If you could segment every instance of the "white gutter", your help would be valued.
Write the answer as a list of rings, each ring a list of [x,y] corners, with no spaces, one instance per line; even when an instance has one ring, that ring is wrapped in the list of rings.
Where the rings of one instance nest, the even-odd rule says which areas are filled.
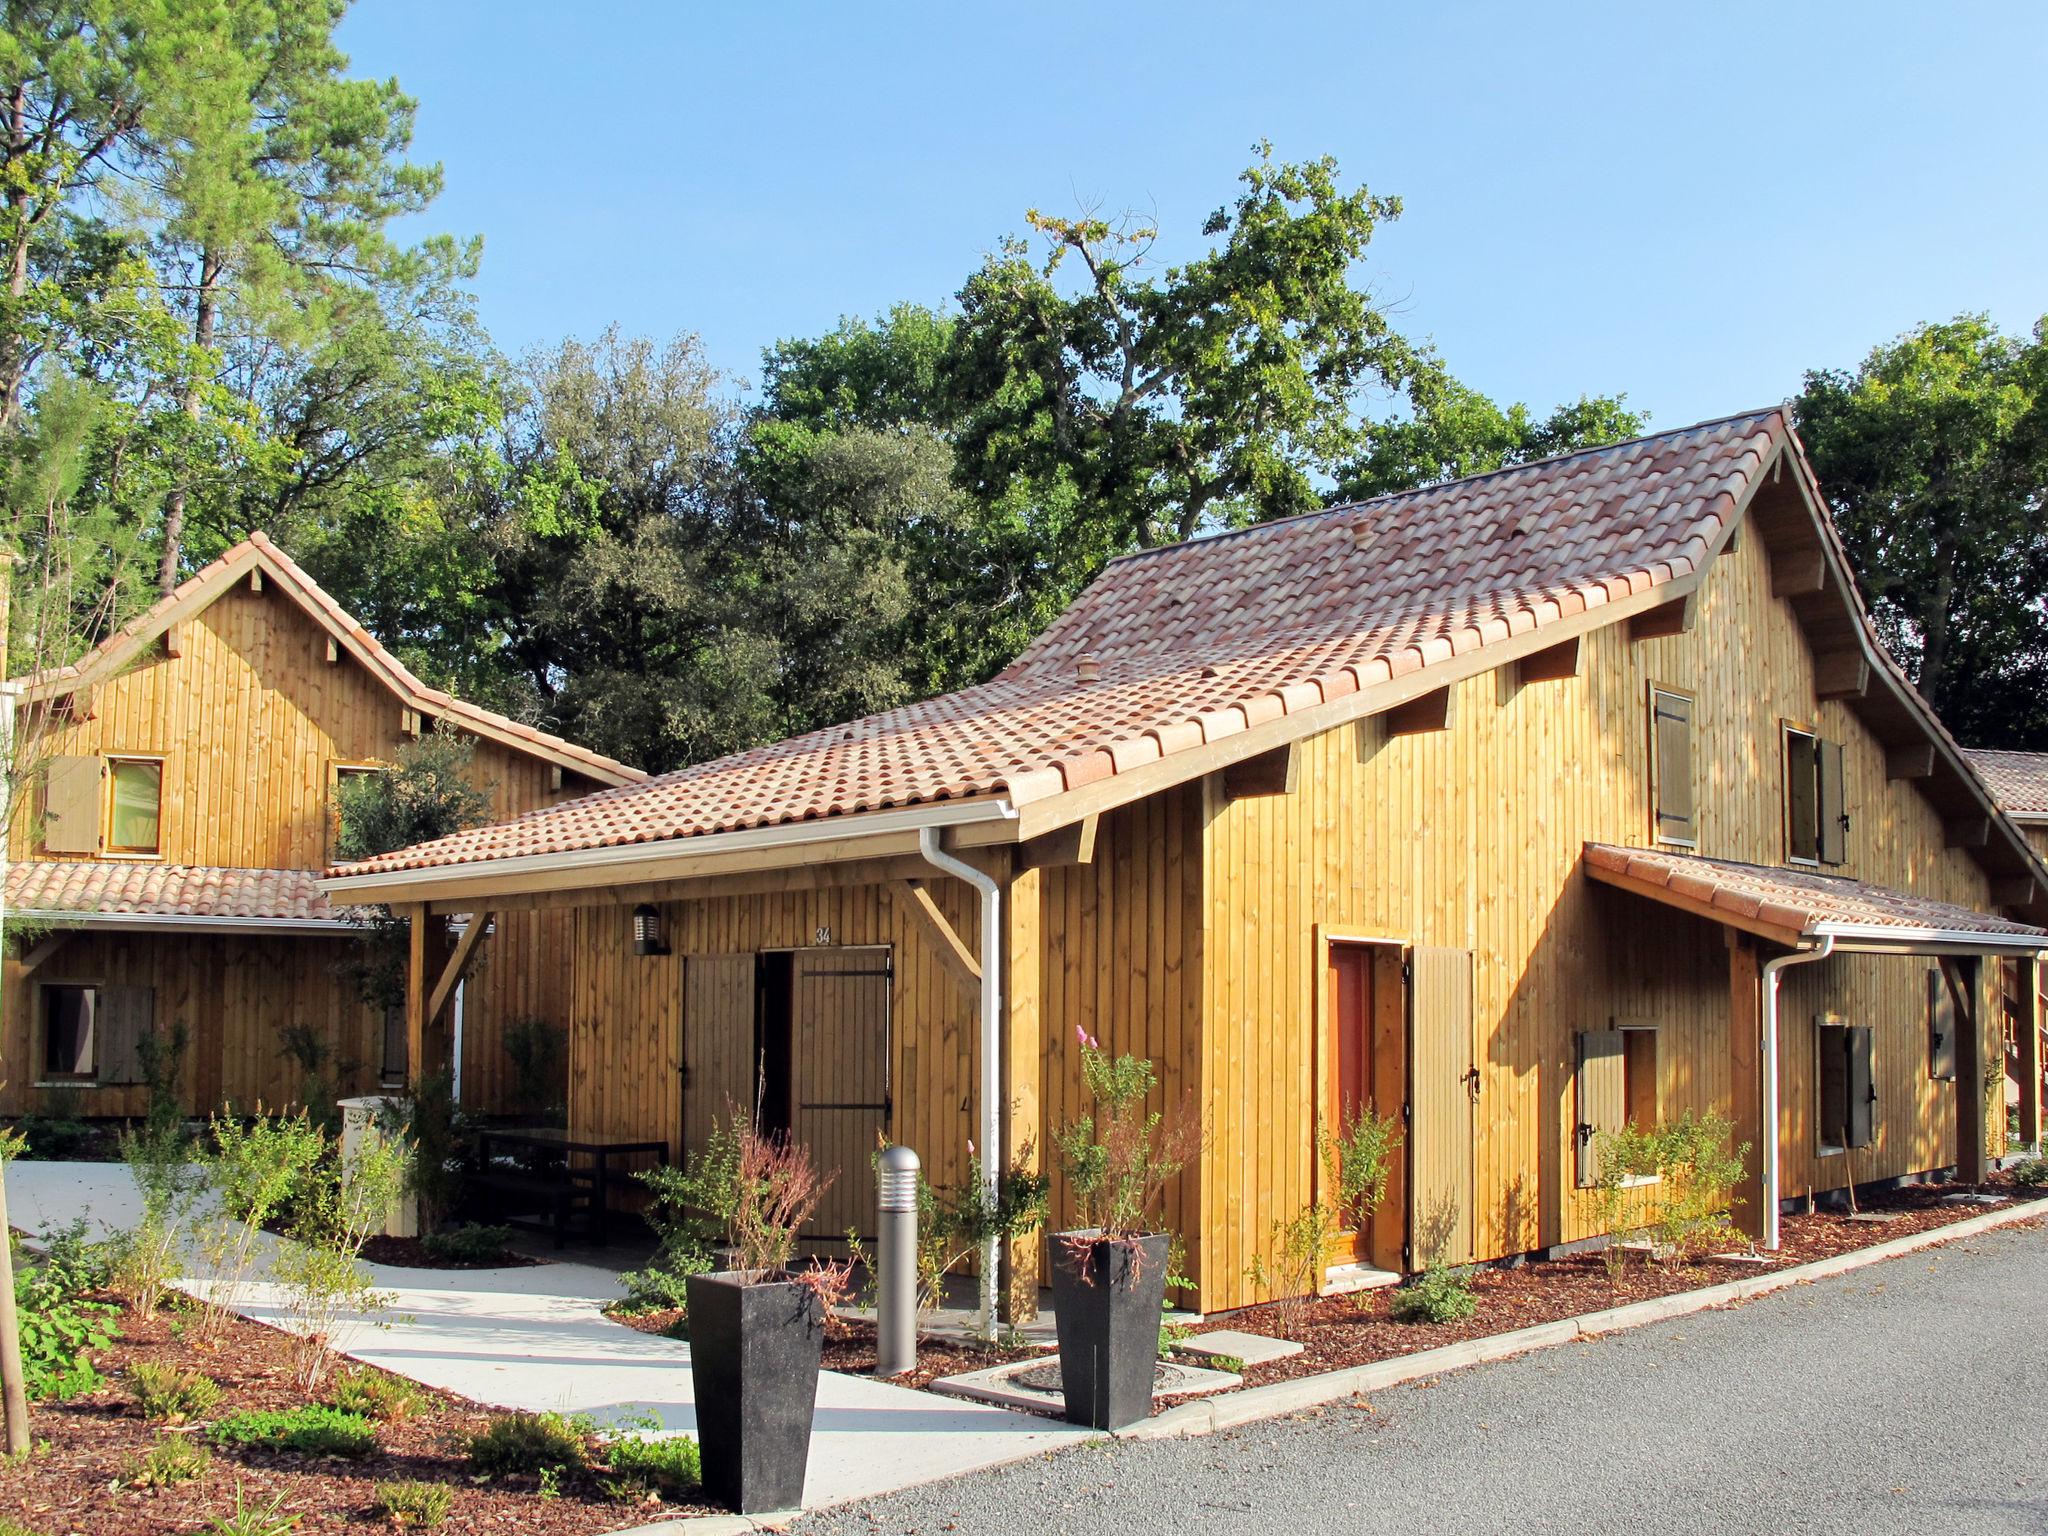
[[[1839,942],[1841,950],[1927,953],[1939,951],[1965,954],[2006,953],[2034,954],[2048,947],[2048,935],[2037,933],[2005,933],[1867,924],[1823,922],[1809,930],[1812,936]]]
[[[134,912],[89,912],[66,909],[22,909],[17,915],[28,920],[62,928],[122,928],[146,932],[209,932],[232,933],[249,931],[330,934],[356,932],[355,926],[341,919],[285,918]]]
[[[1835,935],[1823,934],[1816,948],[1796,951],[1767,960],[1761,967],[1763,1052],[1762,1071],[1763,1101],[1759,1134],[1763,1161],[1764,1239],[1766,1249],[1776,1251],[1780,1245],[1779,1006],[1779,980],[1781,971],[1792,966],[1826,960],[1835,950]]]
[[[1002,1120],[1000,1063],[1002,946],[1001,937],[1001,889],[994,878],[942,849],[938,828],[928,825],[919,829],[919,852],[927,863],[970,884],[979,894],[981,967],[980,996],[981,1055],[981,1155],[985,1198],[992,1210],[997,1199],[1002,1162],[1001,1134]],[[998,1289],[999,1241],[991,1235],[984,1247],[979,1326],[984,1336],[993,1337]]]
[[[1017,819],[1017,809],[1004,797],[939,802],[890,810],[828,817],[764,827],[642,841],[560,853],[532,854],[320,878],[319,887],[331,895],[473,880],[484,886],[497,877],[542,871],[565,872],[594,871],[670,857],[681,863],[698,858],[768,848],[791,848],[851,838],[978,823]]]

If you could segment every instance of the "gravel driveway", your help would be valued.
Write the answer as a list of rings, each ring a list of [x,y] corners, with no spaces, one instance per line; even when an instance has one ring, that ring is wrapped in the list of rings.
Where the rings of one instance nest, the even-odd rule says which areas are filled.
[[[1340,1406],[1195,1441],[1092,1444],[1000,1471],[804,1518],[798,1536],[832,1533],[1112,1533],[1471,1532],[1673,1533],[1677,1532],[1878,1533],[2048,1532],[2048,1469],[2038,1415],[2048,1384],[2048,1231],[2012,1227],[1758,1300],[1738,1310],[1706,1313],[1391,1390],[1364,1406]]]

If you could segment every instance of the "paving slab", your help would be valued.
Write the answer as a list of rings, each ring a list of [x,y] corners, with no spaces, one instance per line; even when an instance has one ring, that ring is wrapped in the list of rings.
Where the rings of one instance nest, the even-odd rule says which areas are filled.
[[[1009,1362],[984,1369],[935,1380],[930,1386],[933,1392],[1026,1413],[1060,1416],[1065,1413],[1065,1399],[1057,1385],[1041,1379],[1059,1368],[1057,1355]],[[1242,1386],[1242,1377],[1234,1373],[1171,1362],[1161,1362],[1154,1398],[1203,1396]]]
[[[1247,1366],[1260,1365],[1302,1353],[1305,1348],[1301,1343],[1245,1331],[1224,1329],[1205,1333],[1185,1339],[1175,1346],[1176,1353],[1208,1358],[1220,1356],[1237,1359]]]

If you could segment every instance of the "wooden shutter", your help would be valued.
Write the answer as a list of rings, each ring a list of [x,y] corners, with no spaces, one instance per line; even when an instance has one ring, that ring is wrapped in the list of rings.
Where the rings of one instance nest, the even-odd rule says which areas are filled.
[[[95,756],[59,755],[50,760],[45,781],[43,819],[43,846],[46,852],[65,854],[94,854],[100,849],[101,761]]]
[[[408,1036],[406,1007],[401,1004],[386,1007],[383,1011],[380,1080],[385,1083],[404,1083],[408,1069],[407,1054]]]
[[[1874,1073],[1874,1030],[1868,1026],[1851,1026],[1844,1031],[1845,1039],[1844,1083],[1846,1098],[1845,1139],[1842,1144],[1850,1148],[1869,1147],[1874,1139],[1876,1096]]]
[[[1409,1014],[1411,1081],[1411,1121],[1409,1129],[1409,1218],[1411,1267],[1420,1268],[1432,1262],[1458,1265],[1472,1260],[1474,1245],[1474,1111],[1478,1078],[1473,1063],[1473,958],[1470,950],[1416,945],[1409,953]]]
[[[1578,1036],[1578,1065],[1576,1077],[1577,1121],[1574,1134],[1579,1187],[1593,1187],[1598,1183],[1601,1136],[1623,1129],[1627,1119],[1626,1041],[1622,1030],[1582,1031]]]
[[[873,1156],[889,1129],[891,1113],[890,1067],[891,953],[886,946],[806,950],[794,955],[791,1002],[793,1092],[792,1141],[808,1148],[820,1176],[830,1178],[805,1235],[819,1239],[841,1239],[850,1231],[871,1235],[875,1229],[876,1197]]]
[[[754,1107],[754,1039],[756,956],[746,954],[687,955],[682,962],[683,1123],[681,1141],[685,1154],[702,1152],[714,1124],[727,1119],[735,1109],[751,1114]]]
[[[1941,1081],[1954,1081],[1956,1074],[1956,1010],[1954,993],[1945,967],[1938,965],[1927,972],[1927,1018],[1930,1078]]]
[[[1651,692],[1655,781],[1654,832],[1657,838],[1690,844],[1696,841],[1692,738],[1693,701],[1684,695],[1653,688]]]
[[[96,1029],[99,1065],[98,1080],[107,1085],[127,1085],[143,1082],[139,1048],[141,1040],[154,1031],[154,989],[149,987],[111,986],[98,988]]]
[[[1823,864],[1839,865],[1845,862],[1847,822],[1845,799],[1842,746],[1834,741],[1816,740],[1817,774],[1818,857]]]
[[[1787,855],[1794,859],[1817,860],[1820,855],[1816,738],[1802,731],[1787,730],[1785,737]]]

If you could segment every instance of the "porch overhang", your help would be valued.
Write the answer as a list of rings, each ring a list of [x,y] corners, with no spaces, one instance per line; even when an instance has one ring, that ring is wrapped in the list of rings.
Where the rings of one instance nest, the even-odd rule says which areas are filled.
[[[5,883],[9,917],[65,933],[86,930],[140,933],[336,936],[355,931],[345,914],[330,905],[318,887],[315,873],[308,870],[180,865],[143,860],[126,861],[36,859],[9,864]]]
[[[1828,946],[1835,953],[2035,956],[2048,949],[2048,931],[1950,903],[1815,870],[1757,865],[1668,851],[1587,843],[1582,862],[1587,875],[1598,882],[1798,951]]]

